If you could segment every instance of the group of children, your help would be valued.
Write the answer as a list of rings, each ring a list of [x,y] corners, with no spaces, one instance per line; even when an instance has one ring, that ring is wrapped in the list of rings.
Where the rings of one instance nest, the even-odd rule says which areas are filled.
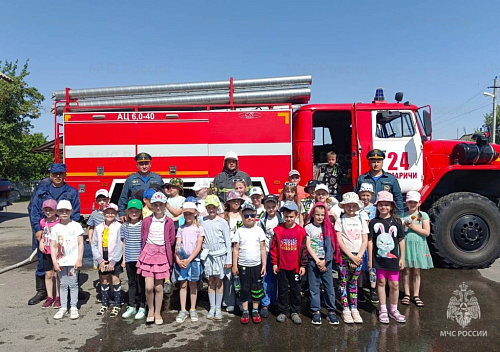
[[[238,303],[242,312],[240,320],[242,324],[257,323],[269,316],[269,305],[277,304],[277,322],[284,322],[288,317],[296,324],[301,324],[300,312],[303,277],[306,273],[313,324],[321,324],[321,287],[329,324],[339,324],[336,314],[336,292],[340,293],[341,317],[348,324],[363,322],[358,309],[358,300],[364,299],[361,276],[370,274],[370,300],[374,303],[380,302],[378,319],[385,324],[391,318],[398,322],[406,322],[405,317],[397,309],[399,294],[399,271],[403,270],[404,297],[401,304],[410,304],[412,287],[414,304],[420,308],[424,305],[419,296],[420,270],[433,267],[426,241],[430,228],[428,215],[419,210],[420,196],[419,192],[407,192],[408,212],[401,221],[396,215],[392,194],[385,191],[377,193],[376,202],[372,205],[373,188],[371,184],[362,184],[359,194],[346,192],[339,202],[326,184],[311,179],[305,188],[308,196],[298,200],[297,185],[289,182],[285,184],[281,195],[264,195],[260,188],[248,188],[244,180],[236,179],[223,205],[216,195],[205,195],[202,202],[193,197],[184,198],[182,179],[171,179],[165,192],[149,189],[127,203],[126,222],[119,222],[117,205],[110,203],[107,190],[97,190],[96,201],[99,207],[89,218],[89,240],[94,260],[99,272],[101,306],[97,315],[115,317],[121,313],[122,291],[119,275],[126,269],[128,281],[128,306],[122,314],[122,318],[146,319],[146,323],[163,324],[161,312],[165,282],[179,283],[180,310],[175,320],[181,324],[189,315],[190,321],[199,321],[196,306],[199,282],[204,277],[208,282],[209,311],[206,319],[221,320],[223,303],[230,313]],[[43,233],[38,234],[48,274],[46,278],[48,297],[42,308],[60,307],[54,318],[61,319],[67,313],[67,290],[71,291],[70,318],[77,319],[78,271],[82,264],[83,248],[83,229],[79,224],[70,220],[71,206],[68,201],[49,201],[42,204],[46,217],[42,221]],[[57,297],[52,297],[52,269],[56,274]],[[338,290],[334,287],[333,270],[338,271]],[[389,308],[387,308],[385,288],[389,284]],[[191,307],[187,311],[188,290]]]

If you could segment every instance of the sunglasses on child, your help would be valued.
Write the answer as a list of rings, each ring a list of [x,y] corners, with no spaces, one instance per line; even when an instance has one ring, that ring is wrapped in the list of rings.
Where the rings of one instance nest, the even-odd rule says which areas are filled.
[[[243,215],[245,219],[251,218],[253,219],[257,217],[257,214],[245,214]]]
[[[242,178],[235,178],[231,181],[233,181],[233,183],[240,182],[244,182],[244,179]]]
[[[285,182],[285,186],[294,187],[298,186],[297,185],[296,183],[289,182]]]

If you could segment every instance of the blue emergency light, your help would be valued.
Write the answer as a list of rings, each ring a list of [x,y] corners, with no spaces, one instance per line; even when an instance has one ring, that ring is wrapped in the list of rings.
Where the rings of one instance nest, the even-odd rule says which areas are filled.
[[[384,88],[377,88],[375,94],[374,101],[385,101],[384,92]]]

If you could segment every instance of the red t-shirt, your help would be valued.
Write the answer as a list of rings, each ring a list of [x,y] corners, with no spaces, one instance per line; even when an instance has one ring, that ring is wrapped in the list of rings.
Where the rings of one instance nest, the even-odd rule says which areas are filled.
[[[271,253],[273,264],[277,264],[280,270],[294,270],[298,272],[300,265],[300,260],[303,241],[306,235],[305,231],[301,226],[296,225],[292,228],[287,228],[282,224],[274,228],[275,235],[273,238],[273,242],[271,250]]]

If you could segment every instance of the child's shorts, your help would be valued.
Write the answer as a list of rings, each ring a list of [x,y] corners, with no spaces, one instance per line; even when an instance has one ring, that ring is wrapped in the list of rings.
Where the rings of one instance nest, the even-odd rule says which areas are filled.
[[[53,264],[51,256],[51,254],[42,254],[43,258],[42,257],[43,263],[43,270],[45,271],[49,271],[53,270]]]
[[[386,279],[389,281],[394,281],[399,282],[399,271],[392,271],[380,269],[376,269],[376,275],[377,279]]]
[[[119,262],[115,263],[114,269],[113,271],[109,271],[103,272],[100,270],[99,271],[99,275],[108,275],[110,274],[115,276],[119,276],[119,274],[123,272],[123,269],[121,265],[122,261],[120,260]]]

